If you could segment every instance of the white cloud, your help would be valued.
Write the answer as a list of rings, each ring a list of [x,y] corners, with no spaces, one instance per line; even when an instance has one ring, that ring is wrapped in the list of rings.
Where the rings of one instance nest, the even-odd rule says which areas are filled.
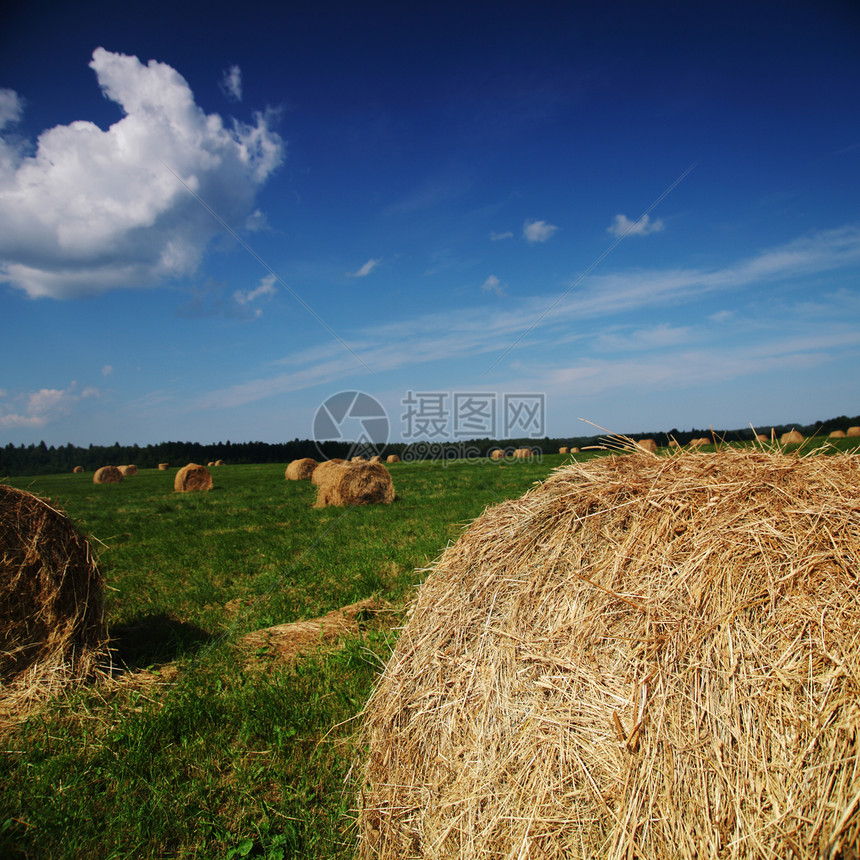
[[[482,291],[487,292],[491,292],[499,296],[505,296],[507,284],[503,284],[497,276],[490,274],[481,286]]]
[[[102,372],[103,377],[107,377],[113,373],[113,367],[109,364],[105,364],[102,368],[101,372]]]
[[[734,318],[736,312],[726,309],[709,315],[708,319],[713,322],[720,323],[726,322]]]
[[[614,223],[606,231],[618,236],[635,235],[643,236],[662,231],[664,227],[662,220],[658,219],[653,222],[650,221],[650,216],[646,214],[635,223],[622,214],[617,214],[614,219]]]
[[[381,258],[370,259],[356,271],[345,273],[350,277],[364,277],[370,274],[382,260]]]
[[[266,216],[260,209],[257,209],[247,217],[245,223],[245,229],[250,232],[257,232],[269,229],[269,227]]]
[[[210,239],[222,229],[193,195],[198,195],[228,224],[241,223],[252,206],[256,191],[283,159],[283,140],[270,127],[270,116],[257,113],[253,126],[233,120],[228,126],[218,114],[206,115],[197,105],[185,79],[170,66],[152,60],[145,66],[137,58],[96,49],[90,64],[106,97],[120,105],[125,115],[105,131],[89,121],[78,121],[42,132],[33,157],[0,138],[0,278],[34,297],[70,298],[121,288],[152,286],[167,278],[184,276],[195,270]]]
[[[523,236],[528,242],[533,243],[545,242],[551,238],[558,230],[557,226],[549,224],[542,220],[528,220],[524,223],[523,232]]]
[[[25,393],[9,398],[7,392],[0,392],[4,402],[0,402],[0,427],[5,428],[26,427],[37,428],[45,426],[72,412],[80,399],[98,397],[101,393],[98,389],[91,387],[84,389],[81,393],[77,393],[77,383],[72,381],[67,389],[55,389],[45,388]]]
[[[247,305],[259,298],[276,294],[276,286],[275,288],[276,277],[270,274],[261,279],[259,286],[252,290],[248,291],[236,290],[233,295],[234,300],[241,305]]]
[[[0,88],[0,129],[2,129],[7,125],[15,123],[19,121],[22,113],[22,108],[21,101],[17,93],[13,90]]]
[[[490,232],[490,237],[491,241],[498,241],[513,238],[513,234],[511,231],[507,231],[500,233],[494,232]]]
[[[229,101],[242,102],[242,82],[241,69],[236,65],[232,65],[230,68],[224,71],[220,87]]]

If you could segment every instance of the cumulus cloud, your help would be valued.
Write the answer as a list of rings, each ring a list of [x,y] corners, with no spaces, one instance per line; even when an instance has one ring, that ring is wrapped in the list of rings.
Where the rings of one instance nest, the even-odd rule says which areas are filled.
[[[658,219],[653,222],[650,221],[650,216],[645,215],[636,222],[632,221],[622,214],[617,214],[614,219],[614,223],[606,231],[617,236],[634,235],[644,236],[656,232],[661,232],[664,228],[662,220]]]
[[[378,258],[374,259],[370,259],[355,272],[347,273],[348,276],[353,277],[364,277],[370,274],[375,267],[382,261],[382,258]]]
[[[558,230],[557,226],[549,224],[542,220],[527,220],[524,224],[523,231],[523,235],[526,240],[531,243],[540,243],[548,241]]]
[[[252,207],[256,191],[283,160],[283,140],[270,127],[271,115],[256,113],[253,125],[233,120],[228,124],[217,114],[206,115],[196,104],[186,80],[171,66],[152,60],[145,66],[138,59],[97,48],[90,64],[106,97],[120,105],[125,116],[106,130],[83,120],[42,132],[33,156],[0,135],[0,278],[34,297],[70,298],[121,288],[152,286],[166,279],[188,275],[197,268],[208,242],[221,228],[195,196],[199,197],[228,224],[241,224]]]
[[[505,296],[507,284],[502,283],[497,276],[490,274],[481,286],[482,291],[487,292],[491,292],[499,296]]]
[[[220,86],[225,95],[230,101],[241,102],[242,98],[242,82],[241,69],[236,65],[232,65],[230,68],[224,71]]]
[[[72,381],[67,389],[56,389],[44,388],[34,391],[24,393],[9,399],[7,391],[0,392],[0,427],[5,428],[27,427],[36,428],[45,426],[70,413],[80,400],[100,396],[101,392],[98,388],[88,387],[78,394],[76,381]]]

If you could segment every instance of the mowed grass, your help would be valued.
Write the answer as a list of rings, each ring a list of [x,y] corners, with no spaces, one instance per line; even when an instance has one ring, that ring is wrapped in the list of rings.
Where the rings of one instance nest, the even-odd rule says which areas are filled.
[[[354,802],[348,775],[356,754],[356,719],[391,648],[404,607],[423,577],[421,573],[485,506],[521,494],[567,458],[547,456],[542,461],[403,463],[390,467],[398,497],[391,506],[315,509],[311,482],[286,482],[283,465],[227,466],[212,469],[216,487],[208,493],[174,494],[173,472],[143,471],[117,485],[93,485],[91,474],[9,479],[8,483],[52,499],[94,540],[106,584],[106,611],[117,663],[128,670],[111,682],[71,692],[0,735],[0,856],[68,858],[172,857],[351,857],[354,850],[350,811]],[[393,611],[367,620],[364,630],[287,664],[262,649],[250,662],[235,643],[247,631],[313,617],[373,595],[388,601]]]

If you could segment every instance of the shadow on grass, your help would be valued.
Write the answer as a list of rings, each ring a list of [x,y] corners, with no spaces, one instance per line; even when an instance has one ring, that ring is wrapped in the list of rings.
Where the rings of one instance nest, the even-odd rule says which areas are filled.
[[[147,614],[127,624],[114,626],[109,630],[113,666],[121,671],[134,671],[148,668],[154,665],[171,662],[181,656],[193,655],[215,638],[196,625],[176,619],[165,613]]]

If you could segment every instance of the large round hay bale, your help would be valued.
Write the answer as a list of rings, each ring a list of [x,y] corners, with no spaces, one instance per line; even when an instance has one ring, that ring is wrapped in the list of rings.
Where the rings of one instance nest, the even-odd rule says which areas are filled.
[[[394,501],[395,491],[390,474],[383,464],[365,463],[343,465],[327,473],[323,482],[318,485],[316,507],[329,505],[338,506],[350,506],[383,503],[388,504]]]
[[[658,449],[656,441],[652,438],[645,438],[637,441],[638,447],[643,450],[650,453],[656,453]]]
[[[96,470],[93,476],[93,482],[97,484],[106,483],[117,483],[122,481],[123,475],[120,469],[114,466],[105,466]]]
[[[124,477],[129,476],[133,476],[137,475],[138,471],[136,465],[131,464],[129,465],[122,465],[118,467]]]
[[[705,437],[702,437],[693,439],[688,443],[690,448],[698,448],[703,446],[712,444],[711,440]]]
[[[222,459],[218,459],[214,462],[214,466],[219,467],[225,465],[225,461]]]
[[[845,438],[847,434],[843,431],[838,429],[830,432],[829,434],[829,438]]]
[[[571,454],[575,454],[580,453],[580,448],[578,447],[573,447],[569,450]]]
[[[320,463],[313,472],[311,479],[312,484],[318,486],[329,480],[329,473],[334,470],[345,465],[346,461],[338,458],[334,458]]]
[[[846,437],[853,437],[860,436],[860,427],[856,426],[853,426],[848,428],[846,432]]]
[[[770,441],[770,437],[765,434],[756,434],[755,440],[762,443],[766,443]]]
[[[83,677],[93,669],[106,640],[103,618],[103,583],[91,546],[61,510],[32,494],[0,484],[0,687],[6,695],[37,693],[40,686],[47,692],[58,682]]]
[[[677,448],[681,447],[680,446],[677,440],[673,438],[671,438],[668,443],[668,447],[673,449]]]
[[[400,462],[400,457],[395,454],[391,454],[387,456],[386,461],[387,463],[391,464]]]
[[[519,448],[514,450],[513,454],[514,458],[519,459],[528,459],[533,458],[534,454],[531,448]]]
[[[76,474],[81,474],[85,471],[83,466],[78,465],[73,468],[73,473]]]
[[[158,469],[162,471],[166,471],[169,467],[169,463],[163,462],[158,464]]]
[[[190,463],[177,471],[174,480],[174,489],[178,492],[203,491],[211,490],[213,486],[212,474],[206,466]]]
[[[558,453],[564,455],[568,454],[569,452],[569,447],[567,446],[563,446],[559,448]]]
[[[502,449],[493,449],[490,455],[491,459],[498,460],[505,459],[506,455],[505,451]]]
[[[318,465],[317,461],[311,458],[303,458],[292,461],[285,470],[285,478],[288,480],[310,480],[314,472]]]
[[[804,440],[803,435],[795,429],[782,434],[780,438],[780,444],[782,445],[801,444]]]
[[[358,828],[361,858],[676,858],[853,858],[860,839],[860,568],[860,505],[845,503],[858,497],[860,458],[847,455],[799,457],[753,449],[724,449],[717,453],[681,452],[670,458],[615,455],[565,467],[521,498],[484,512],[440,558],[419,591],[406,625],[364,713],[363,733],[368,752],[361,774]]]

